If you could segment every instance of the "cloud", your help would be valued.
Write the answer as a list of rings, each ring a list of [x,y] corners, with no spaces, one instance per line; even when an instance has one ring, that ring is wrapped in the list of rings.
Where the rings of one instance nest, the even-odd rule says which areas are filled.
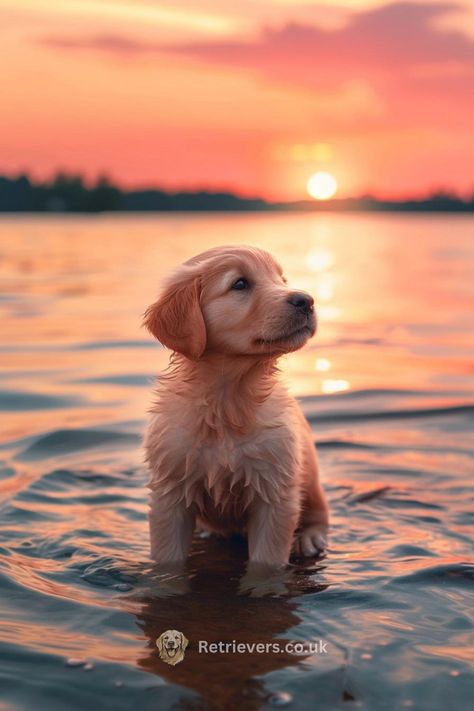
[[[57,49],[68,50],[97,50],[109,53],[124,55],[134,55],[155,52],[164,49],[160,44],[148,43],[132,38],[114,34],[100,34],[89,37],[56,36],[46,36],[40,39],[40,44]]]
[[[263,78],[267,84],[310,92],[331,106],[331,94],[352,97],[347,103],[347,110],[366,117],[367,111],[385,122],[385,126],[415,122],[434,125],[439,117],[447,127],[467,126],[468,109],[474,89],[474,40],[466,34],[442,26],[446,16],[466,10],[463,5],[451,2],[397,2],[392,4],[353,13],[345,26],[334,29],[324,29],[314,25],[291,22],[277,28],[266,27],[255,37],[248,39],[199,40],[167,44],[111,34],[102,34],[90,37],[46,37],[41,41],[48,46],[67,51],[92,50],[132,59],[142,56],[161,55],[188,57],[208,70],[209,65],[220,70],[224,68]],[[354,86],[359,98],[354,104]],[[360,109],[361,95],[365,105]]]
[[[421,65],[441,65],[448,63],[470,64],[474,62],[474,41],[460,32],[435,28],[433,23],[449,13],[463,9],[461,5],[442,3],[422,4],[402,2],[354,14],[346,27],[334,30],[324,30],[313,26],[291,23],[279,29],[265,29],[256,41],[226,41],[189,43],[168,47],[168,51],[187,55],[219,64],[251,69],[275,80],[288,81],[314,86],[338,83],[348,77],[386,80],[387,75],[399,75]]]
[[[474,63],[474,40],[456,30],[441,29],[439,21],[449,14],[463,10],[463,5],[449,2],[418,3],[398,2],[377,8],[354,13],[345,27],[331,30],[305,24],[289,23],[279,28],[265,28],[257,38],[249,40],[228,40],[187,42],[170,45],[114,34],[101,34],[89,37],[77,37],[51,36],[42,38],[41,42],[53,48],[65,50],[95,50],[131,58],[141,55],[168,54],[183,55],[216,65],[242,69],[263,75],[272,81],[322,88],[337,86],[349,80],[367,80],[375,86],[413,75],[420,81],[420,67],[428,71],[449,65],[451,74],[462,73]]]

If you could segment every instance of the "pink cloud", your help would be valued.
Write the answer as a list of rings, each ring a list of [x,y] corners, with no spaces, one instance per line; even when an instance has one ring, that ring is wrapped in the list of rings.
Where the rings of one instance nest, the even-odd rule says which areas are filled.
[[[371,82],[380,83],[410,74],[410,70],[422,65],[434,65],[439,67],[447,63],[472,67],[474,63],[474,41],[460,32],[435,28],[432,22],[454,11],[462,9],[462,5],[444,3],[420,4],[403,2],[353,14],[347,26],[336,30],[324,30],[317,27],[292,23],[278,29],[265,29],[257,40],[189,43],[167,47],[168,52],[184,54],[215,63],[250,69],[264,74],[273,81],[289,81],[315,88],[334,85],[352,78],[357,79],[369,78]]]
[[[169,45],[118,35],[100,35],[89,37],[43,37],[43,43],[61,50],[97,50],[133,59],[140,55],[164,54],[186,56],[204,63],[263,76],[269,83],[315,91],[332,92],[354,82],[371,88],[390,114],[398,111],[407,118],[410,112],[428,122],[440,99],[456,102],[451,117],[445,116],[450,124],[458,118],[465,123],[460,111],[469,104],[474,86],[474,40],[459,31],[443,29],[438,22],[451,13],[463,11],[463,5],[449,2],[435,2],[428,4],[399,2],[354,14],[344,28],[330,30],[308,25],[291,23],[278,28],[265,28],[257,39],[188,42]]]
[[[49,36],[41,39],[42,44],[65,50],[93,50],[132,55],[168,52],[182,54],[238,67],[245,67],[270,74],[272,78],[290,75],[293,69],[308,68],[303,79],[310,84],[323,82],[325,71],[333,77],[343,67],[345,74],[354,74],[358,71],[399,71],[420,64],[454,62],[473,64],[474,60],[474,40],[460,32],[435,27],[433,22],[451,13],[464,10],[461,3],[435,2],[428,4],[398,2],[374,9],[354,13],[346,26],[333,31],[309,25],[289,23],[278,29],[265,28],[256,40],[240,40],[204,41],[167,45],[157,42],[151,42],[115,34],[101,34],[88,37],[66,36]]]
[[[40,44],[62,50],[97,50],[105,52],[123,55],[133,55],[154,52],[159,50],[160,46],[156,44],[145,43],[139,40],[114,34],[98,34],[100,35],[78,37],[53,35],[44,37],[40,39]]]

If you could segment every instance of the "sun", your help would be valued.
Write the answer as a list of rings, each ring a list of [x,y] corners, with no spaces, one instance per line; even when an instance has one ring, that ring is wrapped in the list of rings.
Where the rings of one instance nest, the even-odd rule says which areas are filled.
[[[310,176],[307,183],[307,190],[310,196],[318,200],[327,200],[334,196],[337,190],[337,182],[334,176],[327,172],[318,172]]]

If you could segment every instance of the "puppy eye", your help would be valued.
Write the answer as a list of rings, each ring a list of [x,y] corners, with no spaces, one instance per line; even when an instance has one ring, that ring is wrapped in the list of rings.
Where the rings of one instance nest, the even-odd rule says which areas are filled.
[[[247,279],[243,278],[240,278],[234,282],[231,288],[234,290],[244,290],[249,289],[250,285]]]

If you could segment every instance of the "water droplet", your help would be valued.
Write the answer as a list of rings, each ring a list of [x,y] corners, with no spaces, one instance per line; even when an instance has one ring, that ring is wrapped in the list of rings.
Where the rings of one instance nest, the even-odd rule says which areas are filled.
[[[289,704],[293,701],[293,696],[289,693],[284,691],[280,691],[275,693],[268,697],[268,703],[272,706],[278,707],[285,706]]]
[[[66,660],[66,666],[71,667],[79,667],[83,666],[87,663],[85,659],[71,657]]]
[[[372,659],[372,655],[369,653],[364,653],[360,655],[360,658],[366,660],[370,660]]]
[[[124,686],[124,682],[121,680],[116,680],[114,684],[115,684],[115,687],[119,688]]]
[[[93,664],[89,662],[83,666],[84,671],[90,671],[94,669],[94,664]]]
[[[449,672],[450,676],[455,677],[456,677],[460,676],[460,672],[457,670],[453,670]]]
[[[114,586],[117,591],[124,592],[128,591],[134,588],[133,587],[133,586],[129,584],[125,583],[120,583]]]

